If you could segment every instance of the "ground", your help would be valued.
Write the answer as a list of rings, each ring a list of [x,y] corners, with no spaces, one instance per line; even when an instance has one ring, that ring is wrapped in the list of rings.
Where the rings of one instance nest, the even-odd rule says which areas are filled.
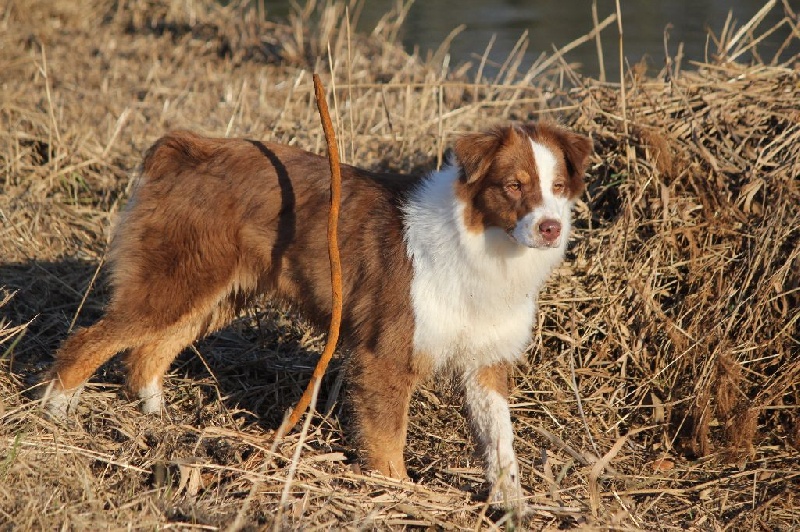
[[[760,58],[743,65],[737,55],[769,30],[750,20],[749,31],[713,41],[713,62],[687,66],[674,59],[656,73],[634,65],[621,86],[586,78],[558,56],[518,73],[514,56],[487,80],[479,63],[447,69],[443,53],[423,59],[409,55],[386,36],[350,34],[341,4],[325,4],[285,21],[265,20],[245,3],[149,2],[10,0],[3,5],[0,25],[0,216],[0,521],[5,529],[81,528],[466,529],[790,529],[800,527],[800,413],[800,185],[800,74],[795,58]],[[285,412],[300,396],[325,339],[292,314],[264,303],[243,314],[233,326],[185,351],[170,371],[165,390],[169,406],[162,418],[143,416],[122,391],[122,367],[112,360],[91,379],[77,413],[62,424],[47,419],[35,398],[39,379],[68,331],[95,321],[107,299],[103,266],[107,241],[144,149],[167,130],[182,127],[217,136],[242,136],[284,141],[323,154],[324,141],[313,97],[311,72],[320,72],[326,85],[344,161],[372,169],[419,171],[436,167],[456,134],[510,121],[554,119],[593,138],[595,148],[567,259],[544,291],[533,342],[515,373],[511,402],[523,479],[531,513],[523,518],[487,507],[479,462],[461,414],[460,397],[445,383],[429,383],[414,399],[407,457],[414,482],[401,483],[360,471],[347,432],[338,356],[325,379],[317,414],[306,426],[274,442],[274,432]],[[786,4],[786,23],[799,26]]]

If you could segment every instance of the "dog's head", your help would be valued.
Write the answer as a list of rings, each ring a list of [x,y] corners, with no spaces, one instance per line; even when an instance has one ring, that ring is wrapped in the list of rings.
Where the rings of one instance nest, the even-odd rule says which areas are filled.
[[[555,125],[545,124],[529,124],[521,126],[510,126],[463,136],[456,141],[454,153],[461,170],[456,192],[465,205],[464,218],[468,230],[478,232],[494,228],[502,229],[518,244],[532,248],[553,248],[562,246],[569,224],[571,207],[584,189],[583,177],[592,149],[592,143],[588,138]]]

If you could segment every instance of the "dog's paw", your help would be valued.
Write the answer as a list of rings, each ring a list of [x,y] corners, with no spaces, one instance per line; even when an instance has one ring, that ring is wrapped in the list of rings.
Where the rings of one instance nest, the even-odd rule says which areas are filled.
[[[42,406],[47,417],[53,420],[61,420],[67,417],[67,415],[75,410],[77,406],[82,387],[72,390],[65,390],[56,388],[52,382],[44,391],[41,395]]]
[[[146,414],[161,414],[163,407],[163,394],[161,386],[156,381],[141,388],[138,392],[138,396],[140,400],[140,410]]]
[[[496,507],[508,510],[522,511],[524,504],[524,493],[521,487],[520,480],[519,469],[515,459],[509,462],[507,466],[501,469],[496,479],[492,479],[492,485],[489,498],[489,503]]]

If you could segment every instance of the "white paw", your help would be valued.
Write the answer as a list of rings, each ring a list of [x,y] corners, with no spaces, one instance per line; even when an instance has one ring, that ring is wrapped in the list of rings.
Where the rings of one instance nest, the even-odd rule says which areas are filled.
[[[138,395],[141,400],[140,408],[143,413],[148,414],[157,414],[161,413],[163,405],[163,396],[161,387],[157,381],[152,381],[151,383],[143,387],[138,391]]]
[[[81,392],[83,388],[82,386],[73,390],[63,390],[55,387],[55,382],[51,382],[42,395],[42,402],[48,416],[53,419],[62,419],[75,410]]]
[[[495,478],[490,479],[492,486],[490,498],[490,503],[494,505],[509,509],[522,507],[524,502],[524,494],[521,487],[519,469],[515,459],[503,467],[499,468]]]

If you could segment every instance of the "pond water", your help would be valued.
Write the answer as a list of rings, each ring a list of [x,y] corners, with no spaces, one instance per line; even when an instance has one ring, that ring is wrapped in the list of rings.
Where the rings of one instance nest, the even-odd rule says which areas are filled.
[[[493,37],[488,74],[492,75],[511,53],[520,37],[526,30],[529,43],[522,67],[527,69],[543,51],[552,54],[554,46],[560,48],[589,33],[594,26],[591,0],[418,0],[412,3],[403,27],[402,42],[410,52],[417,48],[422,56],[437,49],[452,31],[462,23],[466,28],[454,38],[450,47],[452,67],[467,61],[476,66]],[[717,45],[709,38],[708,29],[720,36],[729,14],[737,29],[749,21],[768,2],[762,0],[621,0],[621,7],[624,37],[624,54],[631,66],[645,59],[650,74],[658,72],[665,64],[665,31],[668,35],[667,48],[671,57],[677,55],[679,43],[683,43],[683,68],[691,68],[690,60],[701,61],[717,53]],[[358,31],[370,32],[380,18],[398,4],[398,0],[363,0],[350,4],[357,6],[363,2],[357,26]],[[564,55],[567,61],[579,66],[582,73],[595,77],[600,73],[597,46],[592,39]],[[619,74],[617,26],[615,22],[601,32],[606,77],[610,81],[618,80]],[[800,0],[778,0],[754,32],[759,36],[786,17],[785,5],[800,15]],[[769,62],[792,30],[785,24],[759,44],[757,51],[762,59]],[[263,0],[269,18],[287,18],[293,3],[305,5],[304,0]],[[617,10],[615,0],[597,0],[598,19],[602,21]],[[800,53],[799,35],[779,57],[784,61]]]

